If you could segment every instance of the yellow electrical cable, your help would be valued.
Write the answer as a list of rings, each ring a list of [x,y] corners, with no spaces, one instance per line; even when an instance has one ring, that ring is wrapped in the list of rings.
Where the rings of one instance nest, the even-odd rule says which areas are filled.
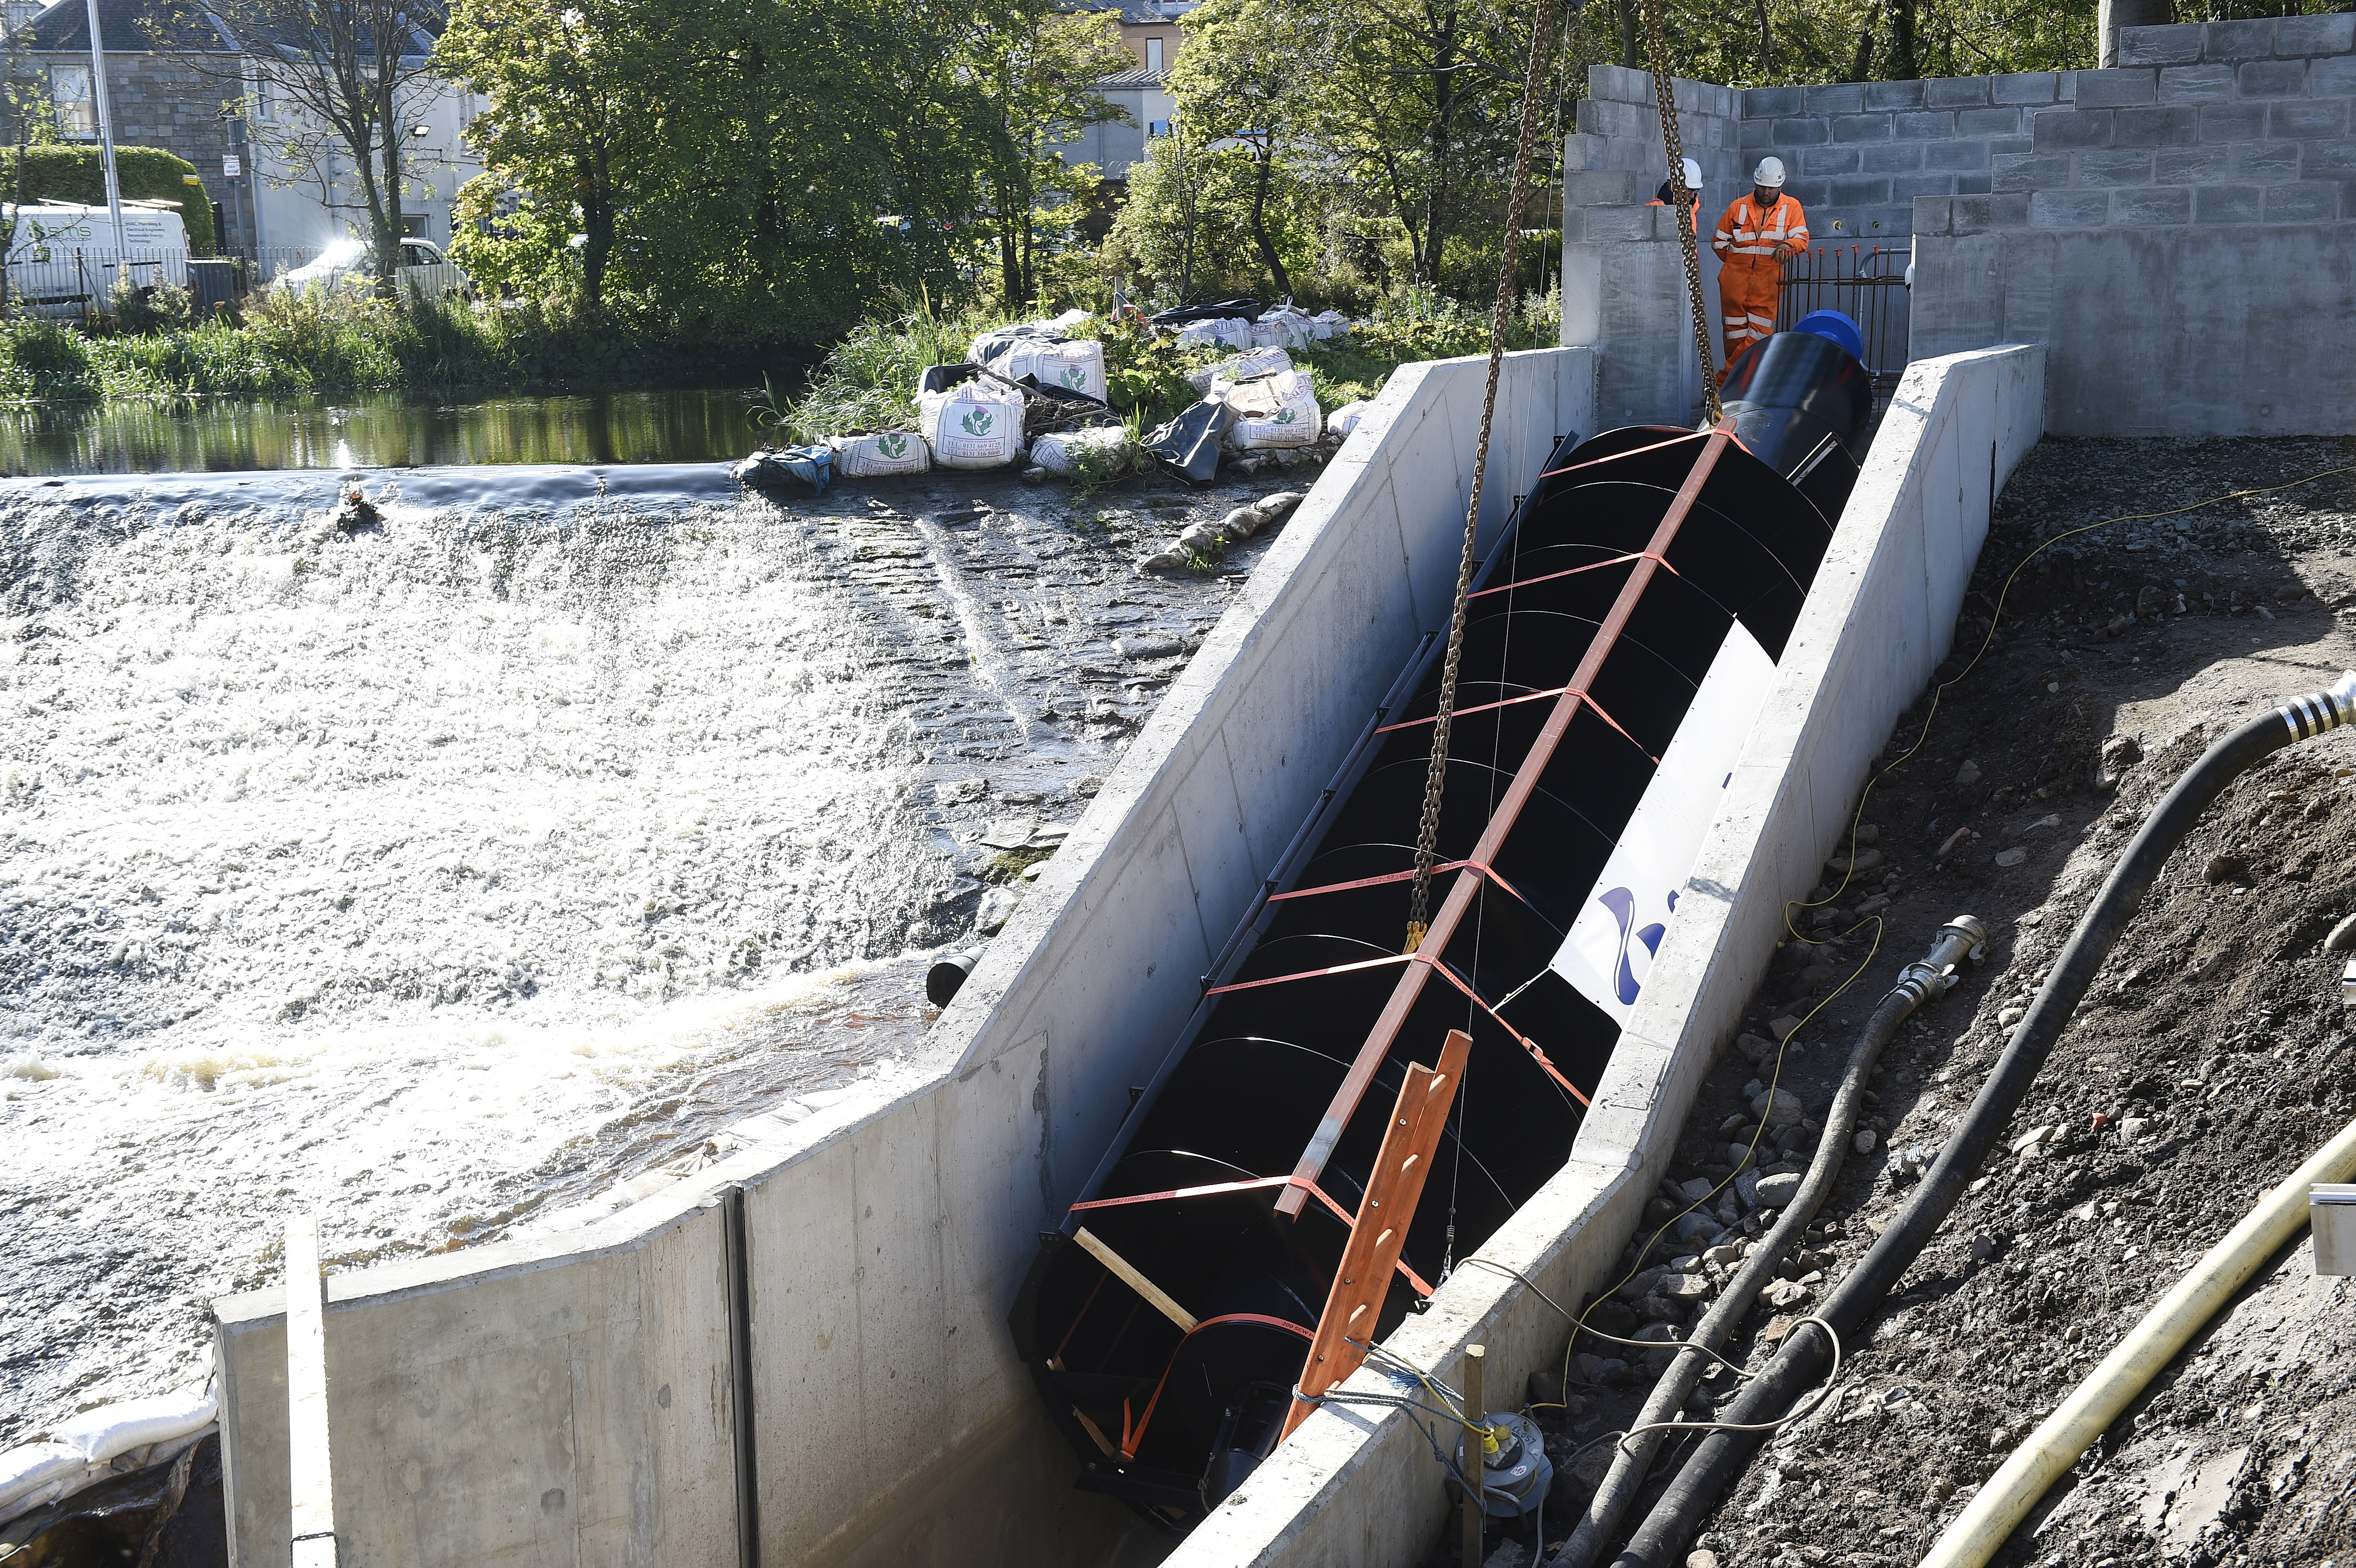
[[[2251,1277],[2307,1225],[2311,1185],[2356,1178],[2356,1123],[2351,1123],[2268,1194],[2142,1319],[2093,1372],[1972,1497],[1961,1515],[1942,1532],[1918,1568],[1976,1568],[1988,1562],[2038,1500]]]

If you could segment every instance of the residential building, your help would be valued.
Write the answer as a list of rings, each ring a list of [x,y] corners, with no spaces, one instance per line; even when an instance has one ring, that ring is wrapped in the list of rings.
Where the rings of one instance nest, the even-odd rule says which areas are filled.
[[[1130,166],[1143,158],[1148,142],[1153,136],[1167,135],[1174,109],[1165,73],[1133,69],[1095,83],[1096,91],[1127,114],[1126,121],[1110,121],[1092,126],[1056,150],[1066,162],[1094,164],[1104,179],[1125,185]]]
[[[215,11],[178,0],[99,0],[109,105],[116,144],[153,146],[174,153],[194,165],[217,213],[220,245],[274,272],[304,259],[342,236],[367,234],[369,217],[347,147],[285,91],[281,52],[242,40]],[[397,104],[402,144],[404,231],[446,244],[456,189],[482,167],[462,133],[475,108],[470,96],[434,77],[415,78]],[[45,82],[64,138],[94,141],[98,135],[85,0],[59,0],[23,26],[17,42]],[[420,34],[415,40],[420,63],[434,41]]]
[[[1117,16],[1123,40],[1136,57],[1140,67],[1147,72],[1161,76],[1173,67],[1183,42],[1180,18],[1195,8],[1200,0],[1073,0],[1072,9],[1083,12],[1108,12]]]

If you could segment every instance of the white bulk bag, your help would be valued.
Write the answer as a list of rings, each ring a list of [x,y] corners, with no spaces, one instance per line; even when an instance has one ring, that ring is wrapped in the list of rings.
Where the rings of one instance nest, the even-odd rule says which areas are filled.
[[[1280,347],[1258,349],[1215,365],[1185,372],[1186,379],[1198,396],[1205,396],[1246,379],[1273,371],[1294,368],[1290,353]]]
[[[218,1399],[202,1386],[189,1390],[127,1401],[88,1411],[50,1430],[50,1439],[77,1451],[87,1463],[104,1463],[130,1451],[187,1435],[213,1422],[218,1413]]]
[[[1084,453],[1099,453],[1108,457],[1115,456],[1129,445],[1129,433],[1123,427],[1108,426],[1044,434],[1034,441],[1031,449],[1032,462],[1054,474],[1067,476],[1074,472],[1074,455]]]
[[[1238,385],[1227,399],[1238,416],[1230,434],[1231,443],[1244,450],[1299,447],[1313,443],[1321,434],[1322,422],[1310,373],[1297,369],[1281,372]]]
[[[1280,335],[1279,341],[1288,347],[1301,347],[1315,340],[1317,336],[1311,319],[1306,314],[1290,308],[1281,307],[1262,315],[1260,325],[1273,328]]]
[[[1193,347],[1212,347],[1219,345],[1219,324],[1214,320],[1197,320],[1185,325],[1177,331],[1176,341],[1180,346]]]
[[[1349,332],[1351,324],[1340,312],[1330,309],[1312,318],[1312,327],[1318,338],[1323,339],[1344,336]]]
[[[931,463],[923,436],[913,432],[891,432],[852,436],[828,437],[828,443],[836,453],[835,467],[843,475],[861,477],[926,473]]]
[[[1007,465],[1023,452],[1024,398],[1019,389],[977,379],[937,392],[922,392],[918,397],[921,430],[935,464],[946,468],[983,469]]]
[[[1103,402],[1107,397],[1107,379],[1102,343],[1094,339],[1055,340],[1042,336],[1020,336],[1000,347],[995,353],[975,359],[986,368],[1012,381],[1033,375],[1041,386],[1055,386],[1079,392]],[[977,340],[976,349],[983,347],[982,340]]]
[[[78,1449],[57,1442],[26,1444],[0,1453],[0,1520],[13,1518],[27,1507],[39,1506],[52,1488],[80,1475],[89,1463]]]
[[[1346,438],[1374,408],[1373,402],[1362,400],[1344,404],[1325,416],[1324,423],[1327,433]]]
[[[1249,324],[1249,346],[1254,348],[1285,347],[1289,336],[1280,324],[1264,321]]]
[[[1248,350],[1257,346],[1254,340],[1251,324],[1240,318],[1220,318],[1216,324],[1216,340],[1224,347],[1237,350]]]

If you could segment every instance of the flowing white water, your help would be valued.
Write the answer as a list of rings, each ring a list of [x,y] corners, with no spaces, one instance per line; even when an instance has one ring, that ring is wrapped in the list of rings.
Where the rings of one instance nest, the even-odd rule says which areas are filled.
[[[530,1201],[516,1173],[562,1166],[584,1143],[673,1115],[713,1074],[785,1084],[835,1067],[839,1043],[806,1061],[830,977],[943,938],[924,921],[955,872],[905,797],[922,759],[884,670],[894,633],[809,560],[807,523],[750,503],[480,517],[397,507],[381,531],[352,533],[188,507],[163,516],[17,494],[0,505],[0,1156],[13,1281],[0,1295],[0,1443],[38,1417],[155,1388],[198,1352],[202,1302],[268,1278],[284,1215],[315,1209],[343,1260],[446,1245]]]

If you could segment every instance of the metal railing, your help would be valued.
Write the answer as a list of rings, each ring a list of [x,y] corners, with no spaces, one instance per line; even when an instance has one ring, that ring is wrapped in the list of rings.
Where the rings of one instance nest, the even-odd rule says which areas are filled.
[[[21,245],[5,268],[6,290],[12,304],[45,315],[75,317],[103,313],[118,279],[126,278],[134,286],[187,285],[187,256],[185,251],[122,258],[111,251],[102,252],[29,243]]]
[[[1912,258],[1910,246],[1819,247],[1785,261],[1781,286],[1778,323],[1785,330],[1810,311],[1827,308],[1840,310],[1858,323],[1864,344],[1864,360],[1879,390],[1885,381],[1893,384],[1909,360],[1910,297],[1905,274]]]

